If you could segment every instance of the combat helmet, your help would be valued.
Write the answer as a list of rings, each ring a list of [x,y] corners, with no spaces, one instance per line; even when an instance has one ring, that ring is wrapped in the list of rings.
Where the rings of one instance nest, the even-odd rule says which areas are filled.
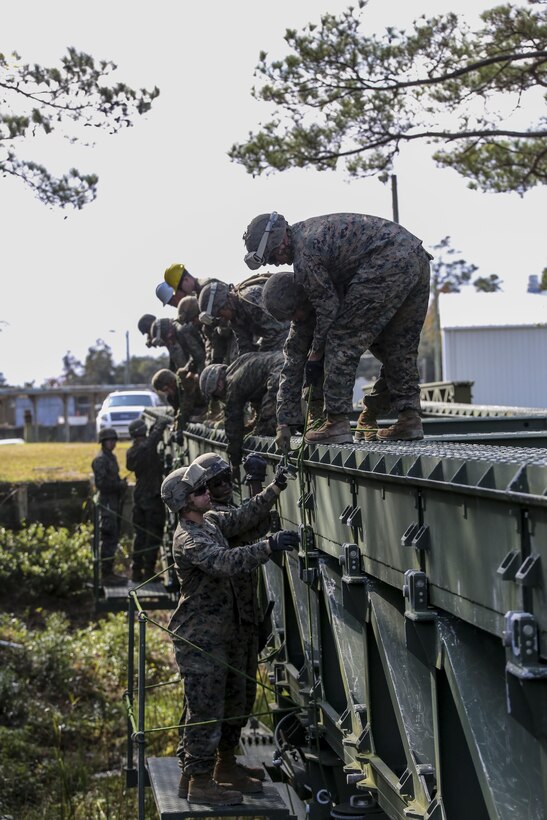
[[[155,315],[149,314],[145,314],[141,316],[138,322],[138,330],[144,335],[149,334],[152,325],[156,319]]]
[[[306,304],[308,300],[303,287],[296,281],[294,272],[282,271],[271,276],[264,285],[262,292],[262,302],[265,309],[269,314],[279,321],[285,321],[290,319],[298,308]]]
[[[113,428],[109,427],[105,427],[100,430],[98,434],[98,441],[101,443],[108,440],[118,440],[118,435],[117,431]]]
[[[199,385],[201,393],[207,401],[210,401],[217,388],[220,377],[226,373],[227,365],[221,364],[212,364],[204,368],[200,376]]]
[[[194,460],[194,464],[198,464],[207,470],[207,484],[213,501],[222,504],[229,504],[232,500],[233,489],[232,484],[232,471],[228,462],[219,455],[211,452],[200,455]]]
[[[229,294],[232,289],[228,284],[216,280],[205,285],[201,291],[199,298],[199,307],[200,311],[199,318],[200,322],[207,325],[213,324],[218,315],[218,313],[227,303]]]
[[[168,318],[162,318],[154,320],[150,330],[151,341],[153,346],[160,347],[166,343],[172,330],[172,320]]]
[[[147,427],[146,422],[141,418],[132,420],[128,426],[128,432],[132,438],[143,437],[147,436]]]
[[[162,391],[168,386],[176,386],[177,378],[173,372],[166,368],[162,368],[154,374],[151,381],[152,387],[156,390]]]
[[[205,453],[196,458],[193,463],[198,464],[207,471],[207,481],[226,471],[232,472],[229,463],[219,455],[214,453]]]
[[[178,321],[183,324],[188,323],[197,316],[198,316],[200,311],[198,299],[194,296],[187,296],[182,298],[177,307],[178,317]]]
[[[179,468],[170,473],[164,480],[161,486],[161,498],[169,509],[173,512],[177,512],[184,509],[190,494],[206,485],[207,470],[193,461],[188,467]]]
[[[252,271],[267,263],[270,252],[281,244],[288,228],[288,224],[283,215],[273,212],[256,216],[249,224],[243,236],[244,242],[248,252],[243,260]]]

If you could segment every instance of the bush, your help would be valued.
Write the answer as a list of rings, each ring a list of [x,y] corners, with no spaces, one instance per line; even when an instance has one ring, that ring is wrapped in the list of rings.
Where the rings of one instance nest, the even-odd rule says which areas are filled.
[[[5,588],[12,589],[22,588],[26,597],[35,597],[48,594],[63,598],[75,592],[81,592],[92,576],[92,527],[88,524],[80,525],[73,533],[65,528],[44,527],[41,523],[30,524],[26,529],[17,532],[0,527],[0,585]]]
[[[40,612],[43,628],[31,628],[22,618],[0,613],[0,639],[5,642],[0,651],[0,816],[11,816],[20,820],[69,817],[107,817],[111,820],[134,817],[133,795],[126,796],[119,773],[124,756],[126,716],[122,696],[127,684],[127,615],[114,614],[83,628],[72,631],[66,615]],[[158,683],[176,677],[170,641],[158,628],[149,627],[147,637],[148,683]],[[180,690],[176,687],[160,687],[150,692],[147,725],[167,725],[176,723],[180,709]],[[176,733],[150,735],[147,754],[172,754],[177,740]],[[26,616],[27,622],[36,614],[30,610]]]

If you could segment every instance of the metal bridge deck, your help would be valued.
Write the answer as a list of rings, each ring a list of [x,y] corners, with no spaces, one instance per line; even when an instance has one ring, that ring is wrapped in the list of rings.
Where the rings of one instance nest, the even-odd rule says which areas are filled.
[[[540,466],[547,466],[547,448],[533,448],[524,446],[518,447],[490,444],[483,444],[472,441],[455,441],[444,438],[427,437],[422,440],[416,441],[377,442],[357,443],[349,445],[341,445],[340,449],[353,449],[370,453],[421,456],[431,456],[439,458],[447,458],[464,459],[474,461],[487,461],[511,464],[532,464]],[[328,445],[333,449],[338,445]]]
[[[234,806],[219,807],[192,805],[177,795],[180,772],[177,758],[148,758],[147,765],[150,781],[159,814],[160,820],[182,820],[182,818],[195,818],[216,816],[229,817],[267,817],[280,820],[292,820],[297,816],[291,813],[282,796],[285,786],[272,783],[269,779],[264,782],[264,792],[259,795],[244,795],[244,803]]]

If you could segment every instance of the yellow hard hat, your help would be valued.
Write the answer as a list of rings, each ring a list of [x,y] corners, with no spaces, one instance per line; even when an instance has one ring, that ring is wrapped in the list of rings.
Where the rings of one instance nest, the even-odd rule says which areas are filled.
[[[171,286],[175,292],[176,291],[183,276],[185,271],[185,266],[180,263],[174,263],[169,267],[165,270],[164,277],[165,282]]]

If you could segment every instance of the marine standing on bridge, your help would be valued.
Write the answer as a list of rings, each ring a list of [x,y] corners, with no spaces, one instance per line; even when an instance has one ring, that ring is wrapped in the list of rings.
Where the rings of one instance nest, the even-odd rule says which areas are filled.
[[[307,383],[317,387],[323,381],[326,420],[320,428],[306,432],[306,441],[322,443],[346,443],[352,441],[348,415],[352,408],[352,393],[359,358],[367,348],[382,362],[382,369],[371,395],[366,397],[358,428],[376,434],[378,414],[391,407],[398,412],[398,421],[390,427],[377,433],[379,440],[423,438],[417,358],[418,343],[429,300],[430,256],[422,246],[422,241],[398,224],[375,216],[346,213],[325,215],[289,225],[282,215],[274,213],[255,216],[244,234],[247,265],[254,270],[265,264],[294,264],[293,285],[307,298],[307,317],[292,323],[280,385],[278,408],[278,443],[285,450],[290,444],[290,424],[298,424],[300,417],[300,398],[305,373]],[[281,294],[270,293],[270,301],[266,301],[266,285],[263,298],[269,311]],[[279,274],[275,274],[267,284],[273,288]]]
[[[162,497],[169,509],[178,514],[179,521],[173,540],[173,554],[181,592],[178,606],[170,622],[170,628],[180,639],[174,639],[175,652],[184,686],[186,702],[186,725],[183,732],[183,778],[189,778],[188,802],[230,806],[242,802],[242,793],[254,793],[262,790],[261,782],[250,777],[237,766],[222,768],[223,785],[219,785],[217,751],[228,750],[233,754],[234,738],[239,736],[240,726],[238,721],[231,722],[229,718],[244,715],[247,703],[247,690],[244,678],[232,670],[247,668],[240,652],[248,652],[249,642],[241,639],[242,630],[254,628],[242,621],[233,579],[245,572],[250,573],[268,560],[273,552],[293,549],[298,543],[298,533],[281,531],[254,544],[230,548],[227,538],[247,528],[247,522],[268,504],[262,492],[239,509],[207,515],[212,505],[206,482],[210,476],[207,470],[194,462],[190,466],[172,472],[162,483]]]
[[[116,429],[106,427],[99,432],[98,439],[102,449],[92,462],[95,485],[99,494],[99,510],[101,574],[102,585],[109,586],[126,583],[127,578],[114,572],[114,560],[119,538],[121,517],[121,508],[127,485],[126,480],[120,478],[117,459],[113,452],[116,446],[118,437]]]

